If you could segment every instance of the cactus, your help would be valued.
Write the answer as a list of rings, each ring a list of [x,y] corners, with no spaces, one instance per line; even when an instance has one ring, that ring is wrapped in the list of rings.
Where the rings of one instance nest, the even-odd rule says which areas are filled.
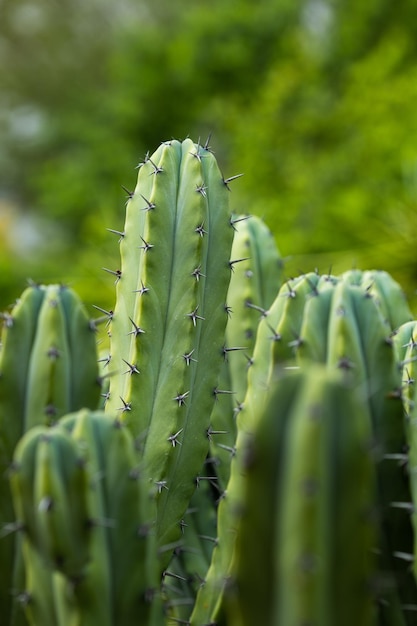
[[[0,526],[3,536],[0,540],[0,602],[5,623],[26,623],[17,601],[21,596],[23,581],[18,542],[12,532],[14,516],[7,477],[16,444],[24,432],[37,425],[50,425],[67,412],[86,406],[93,408],[98,404],[100,389],[96,350],[95,326],[90,320],[79,298],[73,290],[61,285],[31,285],[23,293],[11,312],[3,315],[4,323],[0,356],[0,499],[1,503]]]
[[[407,512],[394,506],[397,501],[405,502],[410,501],[408,478],[395,463],[396,456],[403,451],[405,440],[401,398],[401,381],[396,354],[390,338],[391,328],[384,318],[377,300],[362,286],[340,277],[311,273],[298,277],[282,286],[270,308],[260,321],[251,366],[248,373],[248,389],[243,408],[238,417],[237,458],[244,443],[245,434],[253,431],[265,402],[276,366],[306,367],[311,361],[326,364],[329,369],[340,370],[347,382],[362,393],[368,408],[368,416],[378,447],[378,487],[381,521],[381,542],[387,542],[380,565],[383,574],[401,594],[402,602],[409,604],[416,594],[415,583],[407,572],[407,564],[392,555],[410,552],[412,544],[410,521]],[[232,460],[230,480],[218,511],[218,539],[204,587],[200,588],[190,623],[197,626],[216,620],[223,610],[223,596],[230,571],[234,548],[231,529],[236,533],[238,523],[235,512],[240,509],[243,486],[241,459]],[[396,601],[396,596],[388,599],[391,604]]]
[[[360,286],[367,290],[369,294],[375,297],[382,312],[384,318],[393,330],[395,330],[405,323],[413,320],[413,315],[410,309],[404,293],[401,287],[392,277],[389,273],[381,270],[370,270],[366,271],[354,270],[350,270],[342,275],[343,279]]]
[[[47,623],[65,626],[72,624],[135,625],[139,617],[146,624],[159,624],[162,614],[160,600],[157,590],[159,582],[156,565],[155,504],[148,482],[141,474],[133,439],[128,430],[118,421],[99,411],[93,412],[84,409],[65,417],[53,428],[38,427],[31,430],[20,441],[16,450],[11,481],[16,511],[23,530],[25,544],[29,549],[29,564],[32,568],[34,581],[47,568],[55,586],[56,612],[48,622],[39,620],[37,609],[44,593],[38,586],[25,590],[34,624]]]
[[[162,145],[139,169],[138,184],[127,205],[126,221],[120,246],[121,268],[117,285],[117,299],[110,326],[111,377],[106,411],[120,415],[135,436],[141,440],[144,470],[149,478],[158,488],[157,534],[160,547],[167,550],[165,561],[170,557],[170,546],[181,537],[180,523],[193,492],[207,453],[211,411],[217,394],[217,382],[222,360],[227,313],[226,295],[233,263],[230,259],[233,231],[228,205],[228,182],[220,173],[215,159],[209,149],[187,139],[183,142],[173,141]]]
[[[215,468],[220,492],[225,489],[229,478],[231,457],[233,455],[236,438],[236,414],[246,395],[247,372],[251,362],[259,320],[272,303],[281,284],[283,273],[283,260],[276,246],[272,233],[259,217],[253,216],[237,216],[234,221],[235,231],[231,255],[231,259],[241,259],[232,272],[227,298],[230,313],[226,329],[224,362],[219,381],[219,389],[233,391],[218,397],[211,418],[212,430],[220,435],[210,437],[210,455],[215,461]]]
[[[334,373],[316,366],[295,372],[279,373],[254,431],[246,443],[243,465],[245,476],[242,517],[237,536],[233,580],[229,585],[230,593],[235,595],[229,624],[242,626],[271,625],[293,626],[304,624],[367,626],[374,623],[376,610],[371,582],[375,574],[373,550],[376,544],[376,527],[374,517],[375,468],[371,454],[371,430],[364,401]]]
[[[0,352],[0,605],[6,626],[160,625],[173,622],[199,626],[248,626],[260,622],[281,625],[350,623],[412,626],[417,605],[416,464],[415,322],[399,285],[385,272],[352,270],[339,276],[308,273],[282,283],[282,262],[269,230],[258,218],[230,214],[228,202],[229,180],[222,176],[209,146],[187,140],[165,142],[139,165],[137,188],[129,193],[123,230],[108,229],[120,238],[120,270],[104,269],[116,279],[116,306],[91,323],[73,290],[56,285],[29,287],[4,322]],[[97,359],[95,329],[104,319],[109,349]]]

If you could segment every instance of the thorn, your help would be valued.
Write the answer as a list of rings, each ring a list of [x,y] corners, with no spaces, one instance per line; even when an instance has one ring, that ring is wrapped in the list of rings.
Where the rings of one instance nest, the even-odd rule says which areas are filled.
[[[181,445],[183,444],[179,441],[178,440],[178,436],[183,430],[183,428],[181,428],[178,432],[170,436],[167,440],[172,443],[172,447],[176,447],[176,445]]]
[[[155,484],[157,487],[159,495],[162,491],[162,489],[164,489],[168,490],[167,483],[167,481],[163,480],[159,480],[161,481],[155,481]]]
[[[257,311],[261,313],[261,318],[263,318],[267,317],[268,314],[268,310],[267,310],[262,307],[255,305],[248,300],[244,302],[246,307]]]
[[[205,540],[212,542],[213,542],[214,545],[217,545],[218,543],[218,539],[217,537],[213,537],[206,535],[198,535],[199,538]]]
[[[114,312],[112,310],[108,311],[96,305],[92,305],[93,307],[102,312],[107,317],[103,318],[108,320],[107,321],[106,327],[109,325],[113,318],[114,314]],[[100,318],[99,320],[95,320],[95,322],[96,324],[101,322],[102,321]]]
[[[196,191],[201,194],[204,198],[207,198],[207,185],[206,187],[203,183],[199,185],[196,185]]]
[[[148,158],[148,160],[152,165],[154,169],[153,170],[150,175],[156,175],[163,172],[163,168],[157,166],[151,159],[152,158]]]
[[[146,242],[144,238],[140,235],[140,239],[141,239],[144,245],[143,246],[139,246],[139,249],[143,249],[145,253],[154,247],[154,245],[147,242]]]
[[[191,362],[191,361],[196,362],[198,361],[192,357],[192,353],[193,354],[195,350],[194,349],[189,352],[189,353],[182,355],[185,361],[187,366],[189,366]]]
[[[104,363],[103,368],[110,364],[111,359],[111,355],[110,354],[106,357],[101,358],[103,359],[98,359],[98,363]]]
[[[202,238],[208,231],[205,230],[204,227],[204,222],[202,223],[196,227],[194,232],[198,233]]]
[[[402,509],[412,513],[414,512],[414,506],[412,502],[391,502],[390,505],[391,507],[396,508]]]
[[[119,243],[125,236],[125,232],[118,231],[113,229],[107,228],[106,230],[111,233],[119,235]]]
[[[197,488],[199,487],[200,483],[200,481],[205,480],[207,480],[211,482],[214,481],[214,482],[218,480],[217,476],[197,476],[195,479],[196,484]]]
[[[213,393],[216,397],[216,400],[218,395],[231,395],[235,394],[235,392],[230,390],[221,390],[217,388],[216,387],[213,391]]]
[[[129,335],[133,334],[136,338],[137,337],[141,334],[144,334],[145,332],[143,329],[136,325],[132,318],[129,317],[129,319],[133,326],[134,327],[132,331],[131,331],[127,334]]]
[[[226,304],[225,303],[224,309],[225,307],[225,311],[228,317],[230,318],[232,314],[232,308]]]
[[[296,336],[294,340],[290,342],[288,342],[287,346],[293,348],[297,348],[300,347],[303,343],[303,339],[301,338],[302,337]]]
[[[12,327],[14,323],[14,319],[13,318],[10,314],[5,312],[0,314],[0,318],[3,320],[3,324],[6,328],[10,328]]]
[[[286,286],[288,290],[287,293],[282,293],[279,295],[290,298],[294,298],[296,297],[296,293],[292,288],[290,284],[290,281],[287,281]]]
[[[123,406],[117,409],[122,412],[131,411],[131,404],[127,402],[120,396],[119,396],[121,401],[122,401]]]
[[[172,399],[178,402],[178,406],[183,406],[185,405],[185,401],[190,392],[191,391],[187,391],[181,394],[179,392],[176,397]]]
[[[216,445],[221,448],[230,453],[231,457],[234,457],[236,454],[236,448],[219,443],[216,444]]]
[[[103,267],[102,270],[115,276],[116,276],[115,284],[117,284],[120,279],[122,275],[122,274],[121,270],[116,270],[116,271],[108,269]]]
[[[247,258],[241,258],[231,261],[229,261],[229,266],[232,271],[234,270],[234,265],[240,262],[244,261],[249,260],[249,257],[245,257]]]
[[[393,556],[402,560],[409,562],[413,562],[414,560],[414,554],[407,553],[398,551],[394,552],[393,551]]]
[[[245,356],[247,360],[247,369],[253,365],[254,361],[254,359],[248,355],[245,355]]]
[[[203,155],[200,154],[200,141],[199,139],[196,145],[196,149],[195,152],[190,152],[190,154],[194,157],[201,163],[201,160]]]
[[[51,346],[46,353],[47,357],[53,361],[59,358],[60,357],[60,353],[59,349],[53,346]]]
[[[110,398],[110,393],[108,390],[108,392],[101,394],[99,394],[101,395],[99,396],[104,398],[104,402],[103,400],[104,406]]]
[[[196,280],[198,283],[200,278],[201,277],[206,277],[201,271],[201,266],[196,267],[191,274]]]
[[[162,574],[162,578],[163,580],[166,576],[174,578],[180,580],[187,581],[187,578],[179,575],[179,574],[168,572],[170,571],[165,570]]]
[[[235,175],[226,179],[224,178],[223,177],[223,182],[224,184],[230,192],[230,190],[229,183],[236,179],[237,179],[243,176],[243,173],[237,175]]]
[[[149,151],[145,154],[144,161],[139,163],[135,168],[135,169],[139,169],[147,163],[149,159]]]
[[[142,210],[147,211],[154,210],[156,207],[156,205],[152,202],[147,199],[141,194],[140,194],[142,198],[145,202],[147,206],[142,209]]]
[[[207,151],[212,153],[212,150],[209,144],[211,139],[212,133],[210,132],[203,147],[203,149]]]
[[[129,190],[123,185],[121,185],[122,189],[127,193],[127,201],[128,201],[133,198],[134,194],[134,192]]]
[[[210,442],[211,440],[212,442],[212,436],[215,435],[228,434],[228,431],[213,430],[211,426],[209,426],[209,428],[207,430],[207,436]]]
[[[197,315],[198,305],[197,306],[191,313],[185,315],[189,317],[190,317],[194,326],[196,326],[196,323],[197,319],[205,320],[205,318],[201,316]]]
[[[15,521],[17,522],[12,522],[4,524],[4,525],[0,531],[0,539],[4,538],[9,535],[24,530],[25,526],[22,522],[21,522]]]
[[[270,324],[267,324],[268,327],[272,333],[272,336],[268,337],[270,339],[274,341],[279,341],[283,338],[282,337],[279,333],[278,334],[275,330]]]
[[[134,373],[140,374],[140,372],[135,364],[131,364],[127,361],[124,359],[122,359],[129,369],[125,372],[123,373],[125,374],[129,373],[131,375],[136,374]]]
[[[245,350],[248,348],[244,347],[236,347],[228,348],[225,346],[223,346],[222,351],[224,360],[227,361],[228,357],[229,356],[227,356],[229,352]]]
[[[230,224],[235,231],[237,231],[236,227],[235,229],[235,224],[240,223],[238,222],[244,221],[251,218],[253,216],[249,215],[245,215],[247,216],[244,216],[232,219],[234,218],[231,218],[230,220]]]
[[[233,410],[235,416],[243,410],[244,406],[243,402],[237,402],[236,406]]]
[[[143,295],[150,291],[150,289],[146,287],[145,286],[143,282],[141,280],[141,288],[133,291],[133,293],[138,293],[141,295]]]

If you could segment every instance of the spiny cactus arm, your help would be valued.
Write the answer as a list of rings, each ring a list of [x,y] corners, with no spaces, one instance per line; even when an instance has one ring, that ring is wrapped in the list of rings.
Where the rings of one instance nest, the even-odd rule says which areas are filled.
[[[15,447],[23,431],[22,417],[25,409],[25,393],[28,373],[27,366],[36,329],[36,320],[43,296],[42,291],[35,287],[28,287],[10,312],[3,314],[3,325],[0,349],[0,503],[0,604],[4,621],[7,625],[12,620],[12,615],[19,616],[25,622],[23,610],[17,599],[24,586],[21,569],[15,559],[16,537],[14,533],[8,533],[7,529],[14,523],[14,513],[8,475]]]
[[[274,386],[246,453],[245,509],[238,532],[234,569],[242,625],[250,626],[260,623],[293,625],[313,622],[326,626],[356,623],[367,626],[375,621],[370,581],[374,572],[372,556],[376,533],[371,514],[375,481],[369,449],[370,430],[364,403],[342,385],[341,380],[316,366],[311,371],[294,372],[281,378]],[[348,535],[355,537],[355,543],[345,541]],[[343,498],[338,497],[343,489]]]
[[[401,286],[393,278],[388,272],[380,270],[370,270],[362,272],[358,270],[354,270],[343,273],[342,279],[360,286],[370,294],[375,297],[378,305],[384,318],[392,330],[396,329],[401,325],[413,319],[413,316],[408,304],[405,294]]]
[[[93,327],[90,323],[84,308],[76,293],[62,285],[48,285],[38,287],[43,293],[42,305],[39,310],[36,332],[30,354],[27,387],[25,397],[25,429],[40,423],[51,424],[68,412],[85,406],[95,408],[99,400],[100,388],[98,376],[96,341]]]
[[[43,301],[43,290],[36,285],[25,290],[11,312],[3,315],[3,329],[1,338],[0,359],[0,426],[1,476],[11,462],[14,449],[23,431],[22,416],[25,412],[25,402],[29,360],[36,331],[37,317]]]
[[[158,514],[158,533],[162,545],[171,541],[178,536],[177,520],[181,518],[193,492],[208,450],[208,432],[210,424],[210,415],[219,392],[217,385],[223,358],[224,337],[227,319],[226,297],[230,278],[230,254],[233,234],[228,206],[228,191],[213,155],[205,152],[198,159],[195,155],[196,145],[191,148],[184,141],[182,162],[183,212],[184,232],[187,239],[192,235],[197,237],[200,250],[193,260],[192,278],[195,289],[194,301],[186,313],[188,344],[185,349],[195,360],[188,364],[181,349],[177,353],[185,372],[185,389],[176,388],[174,397],[170,394],[171,399],[186,393],[185,404],[176,408],[175,422],[168,438],[176,434],[181,424],[181,446],[170,446],[172,453],[168,459],[171,463],[167,477],[168,489],[162,491]],[[197,199],[201,217],[196,224],[198,212],[191,208],[196,196],[203,196]],[[180,332],[178,324],[174,322],[171,333]],[[158,415],[159,393],[155,403],[155,415]],[[166,405],[161,393],[160,412]],[[191,312],[201,314],[202,319],[194,318]],[[196,232],[203,223],[205,233]],[[197,279],[195,273],[196,268],[202,275]],[[177,267],[187,267],[185,260]],[[193,180],[197,180],[194,190]],[[179,201],[182,196],[180,187]],[[149,437],[149,447],[152,441]]]
[[[228,207],[228,191],[213,155],[207,150],[188,139],[181,143],[174,141],[162,145],[140,169],[137,187],[127,209],[128,216],[122,246],[122,271],[117,286],[117,300],[111,327],[111,363],[115,374],[110,381],[110,397],[105,410],[118,412],[135,435],[141,439],[145,471],[158,489],[158,520],[157,531],[161,547],[178,539],[180,531],[179,523],[186,509],[208,449],[209,416],[215,400],[217,380],[223,357],[224,335],[227,317],[225,305],[230,273],[230,252],[233,234]],[[137,197],[141,198],[144,219],[130,225],[130,214]],[[128,245],[133,246],[139,256],[134,266],[125,252]],[[153,185],[143,193],[142,182],[149,186],[149,179]],[[136,278],[134,287],[129,275],[133,270]]]
[[[235,352],[228,355],[230,366],[232,383],[237,402],[243,402],[246,392],[246,378],[247,362],[252,356],[255,343],[257,328],[259,321],[271,305],[282,283],[283,261],[279,253],[271,232],[259,217],[249,215],[247,219],[237,218],[231,256],[235,259],[244,259],[233,270],[228,291],[227,302],[232,312],[226,329],[226,346],[231,348],[240,346],[245,349],[241,352]]]
[[[98,411],[93,412],[82,410],[63,419],[59,426],[68,430],[74,440],[85,453],[90,482],[88,494],[91,525],[91,557],[84,576],[74,588],[78,611],[83,619],[83,624],[103,623],[108,624],[137,624],[138,615],[144,623],[154,626],[161,624],[162,608],[157,589],[159,584],[155,530],[156,504],[148,480],[142,475],[132,436],[126,427],[111,416]]]
[[[400,363],[400,367],[403,369],[403,373],[406,373],[408,368],[408,363],[406,359],[406,355],[409,349],[414,347],[414,343],[417,342],[417,334],[416,329],[417,323],[416,319],[411,321],[406,322],[397,328],[392,335],[393,344],[395,348],[398,362]],[[407,382],[403,380],[404,385]]]
[[[75,292],[62,285],[59,294],[62,304],[66,325],[70,357],[70,403],[66,413],[85,407],[92,409],[97,408],[101,389],[98,364],[96,329],[95,325],[88,315],[85,306]]]
[[[332,368],[337,368],[344,372],[345,378],[353,385],[365,385],[367,378],[367,364],[365,360],[360,328],[357,318],[354,299],[356,293],[361,299],[365,299],[363,292],[356,288],[341,281],[333,290],[327,329],[327,352],[325,362]],[[310,319],[307,313],[306,322],[309,327],[309,333],[314,332],[314,327],[309,324]],[[377,312],[371,303],[375,314]]]
[[[17,521],[17,526],[22,529],[21,543],[25,574],[22,580],[17,580],[19,596],[22,600],[25,612],[31,625],[45,624],[49,626],[55,626],[60,623],[58,615],[59,607],[66,606],[70,611],[71,599],[67,594],[61,596],[56,589],[58,581],[52,570],[47,564],[52,555],[48,550],[44,552],[45,545],[42,530],[38,523],[37,514],[40,503],[36,498],[35,493],[36,473],[35,468],[40,445],[43,441],[47,430],[41,426],[33,428],[24,435],[17,446],[14,457],[13,470],[10,475],[10,479]],[[20,559],[20,551],[14,558]]]
[[[224,361],[219,380],[219,389],[234,391],[218,397],[211,416],[211,431],[220,434],[210,437],[210,453],[216,460],[220,489],[225,490],[230,472],[230,461],[233,454],[236,438],[236,414],[246,395],[248,369],[251,365],[258,323],[272,303],[282,282],[283,262],[271,232],[260,218],[253,216],[236,216],[233,221],[235,231],[230,259],[242,259],[233,268],[228,291],[227,302],[230,313],[226,329],[226,337],[224,349]]]
[[[320,278],[318,274],[312,272],[288,281],[282,285],[274,301],[259,324],[251,366],[248,372],[248,388],[244,403],[246,407],[242,421],[242,425],[256,418],[254,417],[261,407],[268,389],[269,381],[275,366],[279,364],[295,364],[294,360],[300,341],[300,335],[306,299],[308,297],[314,298]]]
[[[31,352],[26,400],[25,430],[39,424],[40,415],[46,424],[52,424],[61,416],[66,413],[70,406],[70,356],[63,309],[60,293],[61,287],[57,285],[52,285],[44,288],[45,293],[39,315],[36,335]]]

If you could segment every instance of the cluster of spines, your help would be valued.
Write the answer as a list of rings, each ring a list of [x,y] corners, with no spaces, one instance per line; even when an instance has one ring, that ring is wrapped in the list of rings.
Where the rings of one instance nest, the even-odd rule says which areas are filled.
[[[141,443],[144,471],[157,489],[158,499],[157,533],[161,549],[178,540],[180,524],[207,454],[209,443],[210,414],[219,391],[217,380],[222,361],[227,312],[226,297],[233,261],[230,257],[233,234],[232,220],[228,207],[228,181],[223,179],[211,150],[188,139],[164,143],[140,165],[136,190],[129,195],[125,226],[120,237],[121,269],[117,276],[117,299],[109,326],[110,339],[109,372],[110,384],[106,405],[106,412],[118,414]]]

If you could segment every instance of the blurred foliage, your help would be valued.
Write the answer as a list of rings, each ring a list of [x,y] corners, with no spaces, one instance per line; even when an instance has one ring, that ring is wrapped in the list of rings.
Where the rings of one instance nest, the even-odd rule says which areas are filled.
[[[8,305],[23,290],[25,277],[40,281],[64,281],[74,286],[87,303],[112,308],[113,280],[101,267],[118,268],[117,238],[105,228],[122,229],[125,197],[122,187],[134,188],[137,163],[163,140],[190,135],[194,140],[212,135],[212,146],[226,175],[245,173],[232,187],[231,199],[233,210],[261,215],[275,233],[279,247],[288,260],[288,275],[312,269],[340,271],[354,266],[387,269],[400,281],[414,305],[417,282],[417,145],[415,139],[417,128],[417,26],[414,1],[360,0],[221,0],[169,1],[112,0],[4,0],[0,6],[0,84],[0,132],[4,138],[0,150],[0,308]]]

